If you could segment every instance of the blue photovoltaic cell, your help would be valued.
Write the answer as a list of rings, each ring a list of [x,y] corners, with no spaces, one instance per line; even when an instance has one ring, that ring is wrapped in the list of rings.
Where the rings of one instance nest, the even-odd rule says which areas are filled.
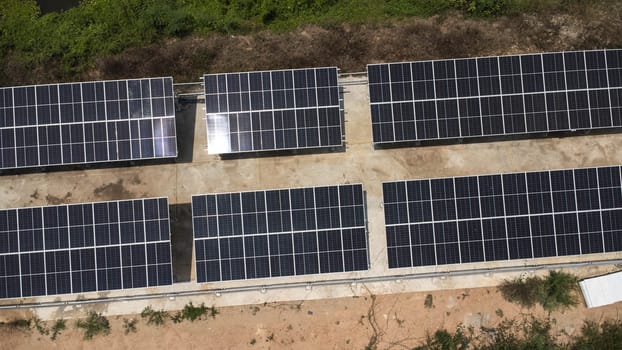
[[[283,70],[216,74],[204,75],[207,122],[208,153],[213,154],[342,146],[343,119],[340,107],[340,96],[337,75],[337,67]]]
[[[0,88],[0,169],[53,166],[59,165],[175,157],[177,153],[173,85],[173,78],[147,78],[126,80],[89,82]]]
[[[368,270],[368,249],[365,225],[365,205],[362,184],[332,186],[215,194],[192,196],[193,225],[196,259],[197,282],[206,282],[339,272]]]
[[[622,128],[622,49],[564,52],[506,56],[379,64],[367,65],[373,134],[373,142],[377,144],[493,136],[580,130]]]
[[[520,173],[388,182],[383,184],[384,205],[389,268],[466,263],[514,259],[523,259],[622,251],[622,203],[621,170],[619,166],[560,170]]]
[[[166,285],[172,284],[172,273],[168,205],[168,198],[152,198],[79,204],[0,210],[0,298],[11,298],[76,293]]]

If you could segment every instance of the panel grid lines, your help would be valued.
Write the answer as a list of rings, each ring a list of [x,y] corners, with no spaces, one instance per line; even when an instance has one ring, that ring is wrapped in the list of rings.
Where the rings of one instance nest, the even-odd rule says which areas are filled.
[[[336,67],[215,74],[204,75],[208,153],[215,154],[341,146],[343,142],[342,117]]]
[[[77,293],[167,285],[172,283],[171,249],[167,198],[140,199],[0,210],[0,298],[12,298]]]
[[[619,77],[621,50],[601,50],[454,59],[367,65],[374,144],[385,143],[540,133],[622,127],[622,82]],[[394,80],[404,71],[413,72],[408,76],[401,76],[400,81]]]
[[[385,219],[389,264],[390,268],[477,262],[514,259],[523,259],[622,251],[622,173],[619,166],[611,167],[567,169],[535,172],[443,178],[390,182],[383,184]],[[430,244],[435,248],[430,251]]]
[[[204,195],[194,195],[192,199],[193,225],[198,283],[207,282],[299,275],[367,270],[368,263],[365,209],[362,186],[357,184],[244,192],[223,193]]]
[[[172,78],[154,78],[54,84],[0,88],[0,169],[6,169],[131,160],[173,157],[177,156],[173,86]]]

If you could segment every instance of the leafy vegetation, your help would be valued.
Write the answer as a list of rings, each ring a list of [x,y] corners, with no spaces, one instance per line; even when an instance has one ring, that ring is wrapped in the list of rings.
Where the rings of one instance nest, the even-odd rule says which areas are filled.
[[[29,330],[30,330],[31,323],[31,319],[18,319],[8,322],[0,322],[0,326],[7,327],[12,329]]]
[[[433,302],[433,298],[432,294],[427,294],[425,299],[424,302],[424,307],[427,308],[432,308],[434,307]]]
[[[564,349],[577,350],[608,349],[622,349],[622,320],[606,320],[599,324],[589,321],[585,322],[579,334],[564,341],[557,338],[552,331],[552,319],[529,318],[521,321],[507,320],[492,328],[482,328],[480,332],[476,334],[471,328],[466,330],[461,325],[453,332],[438,329],[433,335],[428,335],[421,345],[413,348],[417,350],[461,350],[465,349],[482,350],[495,350],[499,349],[514,350],[560,350]]]
[[[618,349],[622,348],[622,321],[618,320],[605,320],[600,324],[590,321],[586,321],[582,327],[581,334],[574,338],[574,340],[570,348],[574,350],[607,349]]]
[[[133,318],[132,319],[128,319],[124,318],[123,321],[123,326],[124,332],[126,335],[130,333],[136,333],[137,331],[137,326],[136,328],[137,320]]]
[[[34,328],[38,331],[40,335],[47,335],[49,334],[49,330],[46,326],[44,322],[39,318],[35,316],[32,320],[34,325]]]
[[[499,286],[499,289],[506,300],[517,303],[525,307],[533,307],[536,303],[541,305],[545,310],[550,311],[577,305],[576,293],[578,290],[578,281],[576,277],[568,273],[555,271],[550,271],[546,278],[535,277],[517,278],[512,280],[506,281]]]
[[[51,331],[51,337],[50,335],[51,340],[55,340],[59,334],[66,329],[66,320],[62,319],[57,319],[52,326]]]
[[[0,4],[0,60],[5,63],[4,70],[13,62],[19,62],[26,70],[41,66],[58,67],[61,76],[68,77],[76,76],[92,67],[97,57],[118,53],[127,48],[157,43],[167,38],[180,38],[191,34],[236,33],[268,29],[279,31],[290,30],[306,23],[314,23],[327,26],[345,23],[374,23],[407,16],[427,16],[444,13],[449,10],[457,10],[472,16],[498,16],[545,8],[558,9],[580,0],[550,0],[543,2],[536,0],[398,0],[375,1],[371,0],[266,0],[260,1],[238,0],[83,0],[80,5],[61,13],[51,13],[41,16],[35,0],[2,0]]]
[[[469,333],[465,333],[463,327],[458,327],[456,331],[453,334],[444,329],[438,330],[432,335],[428,334],[425,341],[424,345],[419,346],[414,348],[414,350],[467,350],[473,338],[471,329]]]
[[[108,319],[100,313],[89,311],[86,319],[82,320],[78,320],[76,323],[76,327],[84,330],[84,339],[87,340],[93,339],[92,338],[97,335],[106,335],[110,334],[110,325]]]
[[[208,308],[202,302],[199,306],[195,306],[192,302],[187,303],[182,310],[177,312],[172,318],[174,323],[179,323],[185,320],[189,320],[193,322],[200,319],[205,316],[209,316],[213,318],[219,313],[217,309],[213,306]]]
[[[144,320],[146,317],[148,325],[153,325],[160,326],[164,324],[169,316],[168,312],[164,310],[153,310],[150,306],[146,306],[141,313],[141,316]]]

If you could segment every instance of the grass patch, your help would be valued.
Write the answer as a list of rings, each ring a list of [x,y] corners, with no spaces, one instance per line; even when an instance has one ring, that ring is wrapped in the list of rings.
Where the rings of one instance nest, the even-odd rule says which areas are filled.
[[[57,319],[54,323],[51,328],[51,337],[50,335],[51,340],[56,340],[57,336],[63,332],[66,328],[66,320],[62,319]]]
[[[202,303],[196,307],[192,302],[187,303],[182,310],[177,312],[172,318],[174,323],[179,323],[185,320],[188,320],[192,322],[196,320],[200,320],[202,317],[209,316],[213,318],[219,313],[217,309],[213,306],[208,308]]]
[[[89,311],[85,320],[79,320],[75,323],[77,328],[81,328],[84,332],[83,338],[86,340],[90,340],[97,335],[106,335],[110,334],[110,325],[108,319],[100,313]]]
[[[0,5],[0,59],[4,62],[21,62],[26,73],[36,67],[53,67],[58,70],[57,74],[69,79],[78,77],[93,66],[96,58],[118,53],[130,47],[139,47],[161,42],[168,38],[180,38],[192,34],[207,35],[213,33],[247,33],[262,30],[287,31],[311,23],[327,26],[335,25],[368,23],[372,24],[389,22],[393,19],[414,16],[426,17],[445,13],[450,10],[459,11],[468,16],[490,17],[537,11],[563,11],[580,0],[399,0],[265,0],[261,1],[233,0],[226,1],[218,0],[193,1],[181,0],[85,0],[75,7],[61,13],[51,13],[41,16],[36,0],[2,0]]]
[[[169,316],[168,312],[164,310],[153,310],[150,306],[146,306],[141,313],[141,317],[144,319],[147,319],[147,325],[153,325],[160,326],[165,324],[166,320]]]
[[[578,289],[578,280],[576,276],[564,272],[550,271],[548,276],[544,278],[538,277],[521,277],[503,282],[499,287],[499,289],[505,299],[529,308],[537,304],[541,305],[545,310],[550,311],[576,306],[578,302],[576,296]]]

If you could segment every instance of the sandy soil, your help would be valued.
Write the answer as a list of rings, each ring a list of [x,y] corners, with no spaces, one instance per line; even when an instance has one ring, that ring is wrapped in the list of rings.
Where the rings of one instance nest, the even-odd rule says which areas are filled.
[[[426,308],[424,304],[427,293],[410,293],[394,295],[363,296],[351,298],[241,306],[220,308],[217,316],[203,320],[173,324],[170,320],[163,326],[148,325],[137,315],[111,317],[111,333],[107,336],[98,336],[90,340],[82,340],[82,332],[74,327],[73,320],[69,320],[67,330],[58,336],[55,342],[33,330],[28,331],[0,328],[0,348],[13,350],[42,348],[75,349],[169,349],[173,348],[200,349],[363,349],[376,334],[378,349],[396,349],[409,348],[421,343],[428,332],[433,332],[438,329],[454,330],[460,324],[476,328],[493,326],[503,319],[514,319],[519,320],[533,316],[543,318],[548,316],[541,308],[525,309],[505,301],[495,287],[433,292],[433,308]],[[609,318],[616,318],[622,309],[622,303],[587,310],[583,305],[562,312],[554,312],[550,314],[553,325],[553,334],[578,334],[584,319],[597,321]],[[123,319],[139,318],[136,333],[124,334]]]

